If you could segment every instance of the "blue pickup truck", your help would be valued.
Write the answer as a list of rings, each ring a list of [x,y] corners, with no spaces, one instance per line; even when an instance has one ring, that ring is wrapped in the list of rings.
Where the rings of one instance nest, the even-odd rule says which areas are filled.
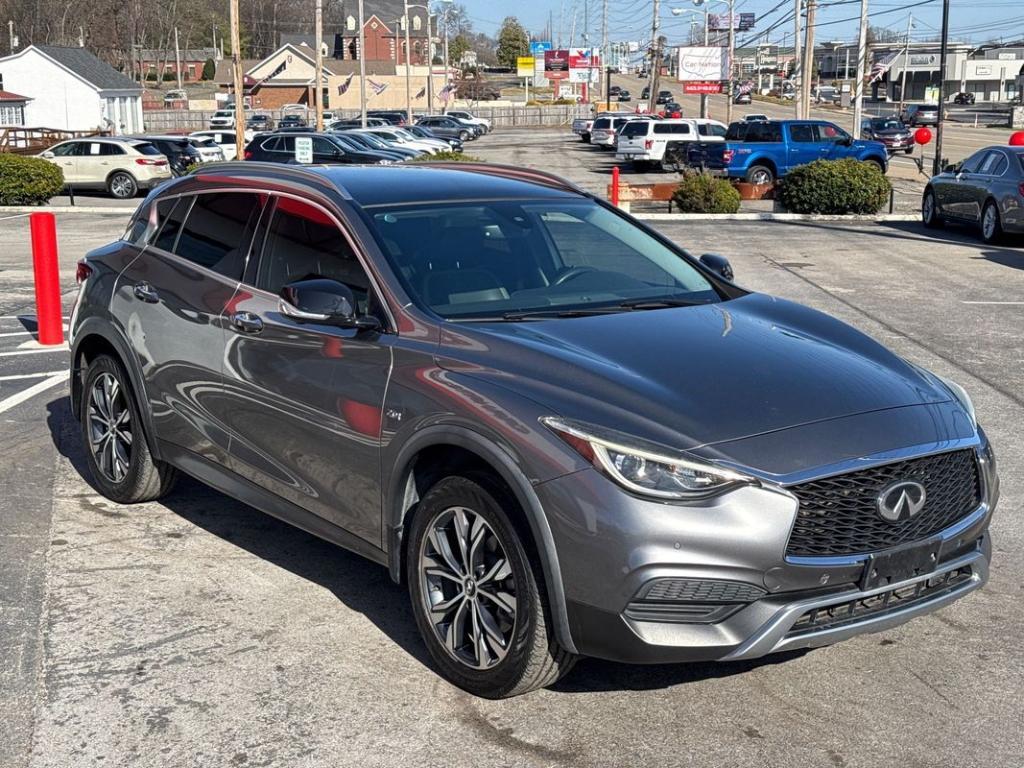
[[[852,158],[877,164],[883,173],[887,171],[888,157],[886,149],[881,142],[856,139],[835,124],[819,120],[777,120],[771,121],[734,122],[729,127],[724,143],[706,145],[700,148],[701,158],[691,156],[689,164],[757,184],[770,183],[783,176],[794,167],[822,159]]]

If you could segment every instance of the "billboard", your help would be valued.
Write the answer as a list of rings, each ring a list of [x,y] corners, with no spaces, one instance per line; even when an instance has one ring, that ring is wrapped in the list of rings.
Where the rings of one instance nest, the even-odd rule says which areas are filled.
[[[678,82],[695,81],[721,81],[727,79],[728,68],[728,49],[723,47],[678,47],[677,52],[677,78]]]
[[[553,47],[551,41],[532,41],[530,44],[530,55],[536,58],[542,58],[544,53],[547,51],[552,50]]]
[[[569,50],[569,74],[568,81],[572,83],[587,83],[595,81],[599,78],[599,72],[601,64],[598,48],[574,48]]]
[[[566,80],[569,76],[569,51],[566,49],[559,49],[555,50],[549,50],[544,52],[544,71],[545,77],[549,80]]]
[[[756,25],[756,15],[753,13],[744,13],[736,14],[734,13],[732,17],[734,30],[741,31],[751,30]],[[708,21],[708,27],[710,31],[728,31],[729,27],[729,14],[709,14]]]
[[[533,77],[535,70],[535,59],[532,55],[527,57],[517,57],[517,77]]]

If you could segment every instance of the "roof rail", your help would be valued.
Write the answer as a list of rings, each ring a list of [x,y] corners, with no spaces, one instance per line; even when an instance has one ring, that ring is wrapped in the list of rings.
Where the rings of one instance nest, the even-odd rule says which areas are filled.
[[[587,196],[591,194],[575,184],[559,176],[545,171],[508,165],[479,162],[441,161],[433,162],[429,161],[424,161],[423,165],[429,167],[441,167],[449,169],[466,171],[535,183],[554,188],[573,192]]]
[[[309,182],[315,182],[321,186],[333,187],[345,198],[351,200],[351,195],[345,187],[334,178],[314,171],[304,166],[261,161],[248,161],[234,160],[229,161],[204,164],[192,171],[190,175],[194,177],[200,177],[221,174],[271,175],[278,178],[283,174]]]

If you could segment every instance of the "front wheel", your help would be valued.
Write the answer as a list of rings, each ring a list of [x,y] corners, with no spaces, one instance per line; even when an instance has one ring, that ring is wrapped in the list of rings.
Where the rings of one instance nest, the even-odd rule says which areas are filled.
[[[469,138],[469,133],[466,131],[461,131],[459,134],[459,140],[463,142],[466,142]]]
[[[981,222],[981,231],[982,239],[987,243],[993,243],[998,242],[1002,235],[1002,230],[999,212],[995,202],[989,201],[985,206],[983,210]]]
[[[138,191],[138,187],[134,178],[129,174],[125,172],[116,172],[109,177],[107,185],[108,191],[113,197],[120,199],[130,199],[135,197]]]
[[[908,155],[912,154],[914,149],[912,146],[904,149],[904,153]]]
[[[937,210],[934,192],[929,188],[925,193],[922,200],[922,221],[925,226],[929,228],[938,228],[942,226],[943,222],[941,217]]]
[[[571,669],[576,657],[561,648],[555,638],[539,564],[527,549],[513,520],[519,509],[508,491],[483,476],[450,476],[436,483],[423,498],[411,524],[406,559],[410,597],[416,622],[433,660],[447,680],[473,694],[494,699],[510,697],[550,685]]]
[[[876,167],[883,176],[886,172],[886,167],[884,163],[876,159],[869,159],[864,161],[866,164]]]

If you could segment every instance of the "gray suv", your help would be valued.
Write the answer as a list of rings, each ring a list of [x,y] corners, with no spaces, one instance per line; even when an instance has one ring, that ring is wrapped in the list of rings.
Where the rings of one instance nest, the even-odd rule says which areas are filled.
[[[507,697],[553,683],[582,655],[637,663],[750,659],[890,628],[958,599],[987,582],[991,549],[988,525],[999,494],[993,453],[963,389],[900,358],[867,336],[818,311],[739,288],[722,256],[692,257],[668,239],[568,183],[543,173],[490,165],[291,167],[250,162],[218,165],[161,186],[142,203],[121,239],[88,254],[79,266],[80,290],[71,321],[72,398],[95,487],[120,504],[154,500],[170,492],[179,471],[374,561],[407,586],[415,621],[437,669],[451,682],[482,697]]]

